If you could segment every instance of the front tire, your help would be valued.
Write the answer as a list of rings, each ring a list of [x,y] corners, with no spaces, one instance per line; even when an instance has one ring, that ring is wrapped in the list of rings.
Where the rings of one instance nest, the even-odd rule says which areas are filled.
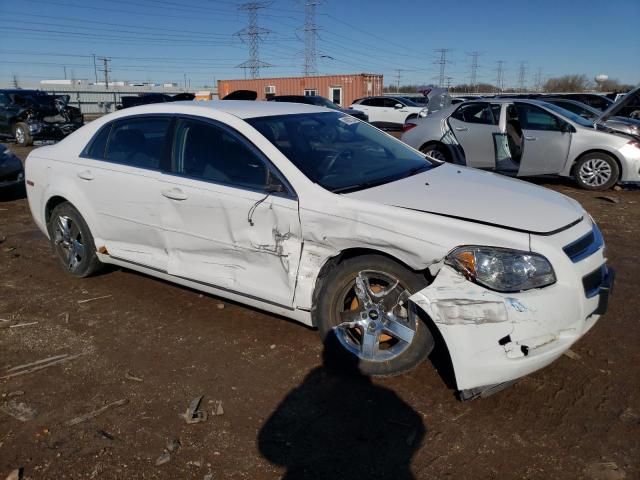
[[[620,174],[619,167],[615,159],[609,154],[598,152],[594,152],[583,156],[577,163],[574,170],[574,174],[575,180],[579,187],[588,190],[607,190],[614,186],[619,179]]]
[[[68,202],[64,202],[54,208],[48,223],[48,229],[52,248],[65,270],[76,277],[87,277],[97,272],[102,266],[96,254],[96,249],[92,235],[85,221],[76,208]]]
[[[364,375],[387,376],[398,375],[412,369],[425,360],[434,347],[434,339],[426,324],[416,315],[409,315],[408,297],[427,286],[426,278],[409,270],[390,259],[379,255],[366,255],[348,259],[334,267],[322,281],[316,301],[316,319],[322,339],[326,342],[329,335],[333,334],[341,347],[358,361],[358,370]]]
[[[30,132],[29,128],[27,124],[23,122],[17,122],[14,127],[14,136],[16,143],[21,146],[29,146],[33,145],[33,138]]]

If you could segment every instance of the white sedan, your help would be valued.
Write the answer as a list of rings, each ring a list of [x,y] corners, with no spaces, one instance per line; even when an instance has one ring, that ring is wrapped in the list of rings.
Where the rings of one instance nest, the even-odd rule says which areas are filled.
[[[578,203],[558,193],[501,176],[432,160],[383,132],[346,114],[308,105],[267,102],[222,101],[155,104],[127,109],[97,119],[57,144],[35,149],[25,162],[28,199],[34,221],[49,238],[64,270],[77,277],[89,276],[107,262],[272,312],[318,328],[323,339],[332,334],[357,360],[362,373],[374,375],[393,375],[409,370],[427,358],[437,340],[446,343],[462,398],[474,398],[551,363],[592,327],[605,310],[613,273],[606,266],[603,241],[597,226]]]

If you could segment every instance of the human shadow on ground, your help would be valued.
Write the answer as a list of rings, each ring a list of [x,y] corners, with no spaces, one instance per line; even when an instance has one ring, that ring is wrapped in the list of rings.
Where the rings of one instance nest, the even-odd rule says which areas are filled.
[[[264,425],[259,434],[258,445],[261,454],[271,462],[286,467],[286,472],[282,478],[287,480],[308,479],[351,479],[381,479],[408,480],[414,478],[410,468],[411,459],[422,443],[426,430],[420,415],[391,390],[374,384],[370,378],[360,373],[357,358],[343,349],[334,335],[330,334],[324,344],[323,364],[309,373],[301,384],[287,395]]]

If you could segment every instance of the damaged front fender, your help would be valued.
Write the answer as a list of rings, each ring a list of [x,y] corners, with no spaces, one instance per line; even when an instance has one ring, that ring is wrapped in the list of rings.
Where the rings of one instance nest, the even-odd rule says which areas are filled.
[[[459,391],[504,383],[524,376],[549,364],[565,351],[596,322],[597,315],[584,319],[576,305],[566,293],[564,285],[555,285],[544,288],[509,294],[491,291],[466,279],[449,266],[443,266],[432,284],[410,297],[414,311],[421,310],[426,313],[440,332],[449,352]]]

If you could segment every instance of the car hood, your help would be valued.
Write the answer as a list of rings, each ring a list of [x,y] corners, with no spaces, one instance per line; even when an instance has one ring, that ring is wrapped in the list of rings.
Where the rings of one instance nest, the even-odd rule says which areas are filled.
[[[603,123],[607,121],[610,117],[618,116],[621,111],[626,107],[635,103],[640,103],[640,86],[625,95],[603,112],[597,120],[597,123]],[[624,115],[619,118],[627,118]]]
[[[375,187],[347,194],[347,197],[439,215],[535,234],[550,234],[563,229],[581,220],[585,213],[581,206],[575,201],[559,193],[518,180],[487,172],[448,164],[444,164],[428,171],[400,180]]]

